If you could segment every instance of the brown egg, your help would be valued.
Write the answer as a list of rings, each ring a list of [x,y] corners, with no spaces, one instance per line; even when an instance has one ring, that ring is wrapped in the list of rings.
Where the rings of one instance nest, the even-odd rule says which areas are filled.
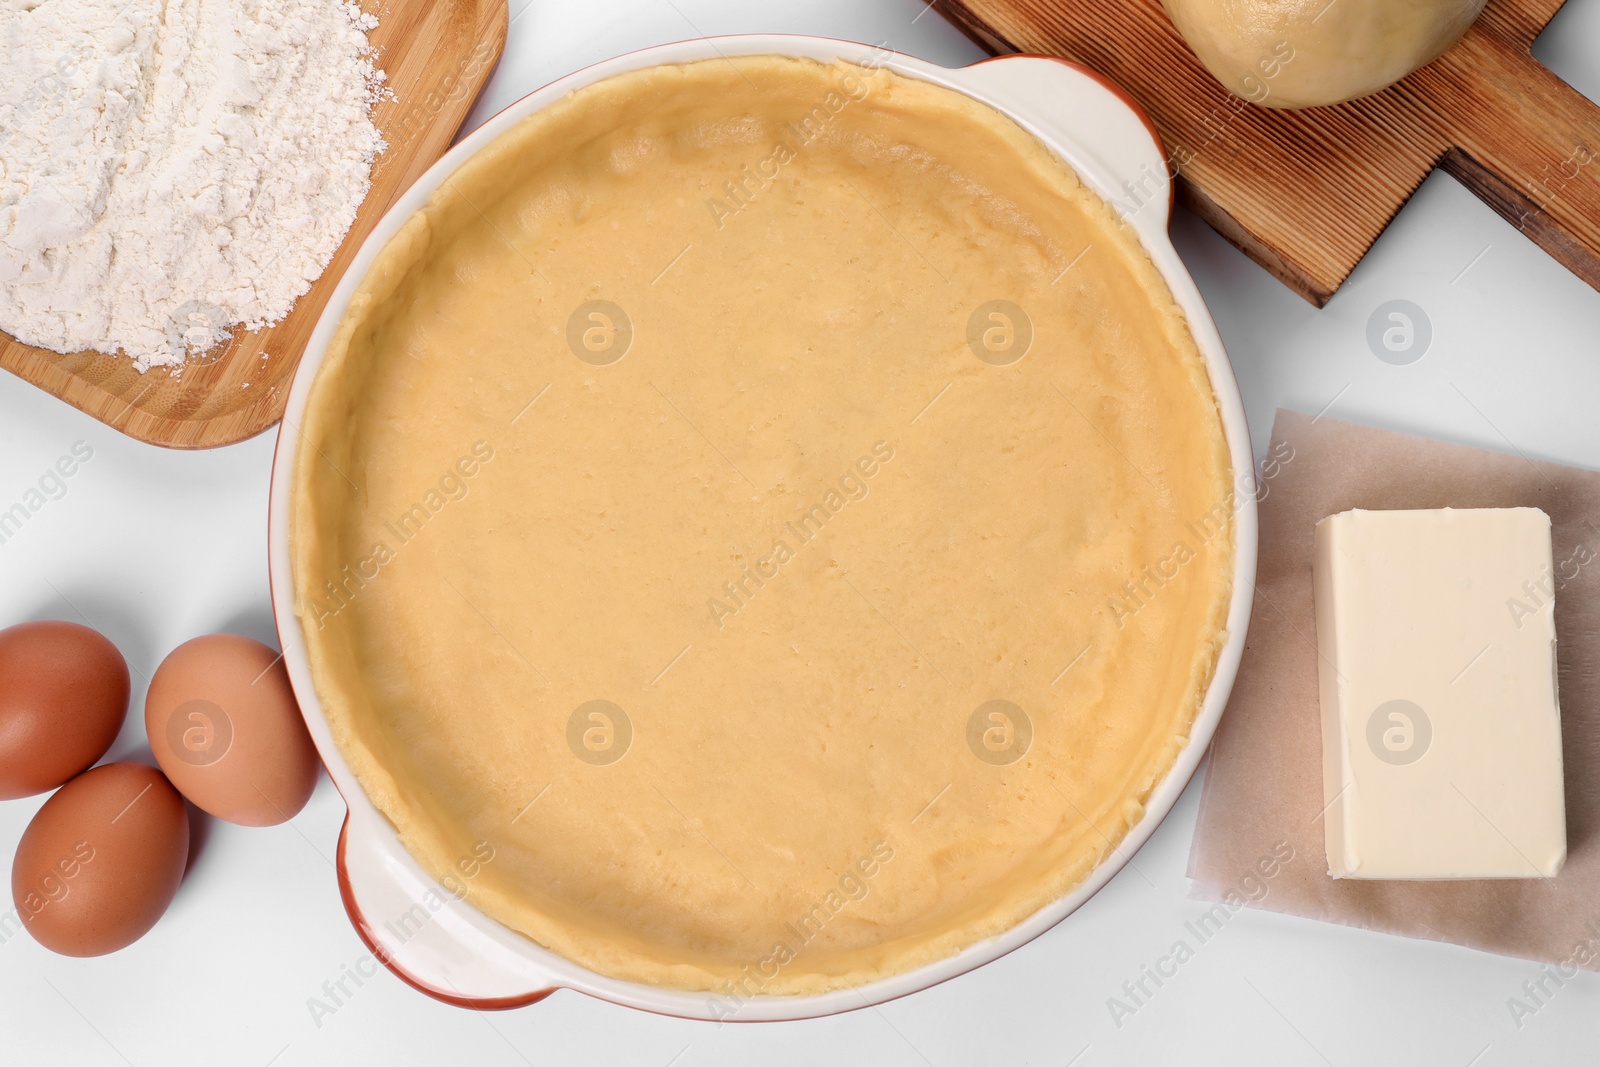
[[[314,788],[320,762],[295,700],[280,654],[262,643],[238,635],[215,634],[190,640],[171,652],[154,674],[146,699],[145,720],[153,754],[173,783],[196,806],[227,821],[250,826],[276,825],[300,812]]]
[[[99,761],[117,737],[128,708],[130,685],[127,664],[112,642],[88,627],[65,621],[36,621],[0,629],[0,799],[12,799],[36,794],[58,787]]]
[[[18,915],[32,936],[51,951],[70,956],[96,956],[116,951],[139,939],[156,923],[174,898],[188,862],[189,822],[182,798],[158,770],[141,764],[114,763],[92,769],[70,781],[44,803],[22,835],[12,869],[12,895]]]

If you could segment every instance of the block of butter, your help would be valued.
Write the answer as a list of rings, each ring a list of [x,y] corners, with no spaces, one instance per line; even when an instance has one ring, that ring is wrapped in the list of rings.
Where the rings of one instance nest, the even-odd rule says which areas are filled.
[[[1331,876],[1367,879],[1551,878],[1561,870],[1566,854],[1562,749],[1556,675],[1552,553],[1549,517],[1536,508],[1347,512],[1323,519],[1316,528],[1313,576],[1320,678],[1326,845]]]

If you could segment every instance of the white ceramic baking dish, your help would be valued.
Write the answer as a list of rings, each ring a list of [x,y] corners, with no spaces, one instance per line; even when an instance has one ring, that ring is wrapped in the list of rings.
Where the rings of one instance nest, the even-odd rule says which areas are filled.
[[[269,555],[275,617],[287,667],[312,737],[350,810],[337,847],[341,896],[356,929],[378,960],[409,984],[441,1000],[479,1009],[527,1005],[562,987],[658,1013],[702,1019],[793,1020],[857,1009],[924,989],[1002,956],[1063,920],[1110,880],[1167,815],[1197,768],[1226,703],[1242,652],[1253,594],[1257,541],[1252,449],[1238,387],[1213,320],[1168,237],[1172,192],[1167,160],[1150,120],[1122,90],[1088,69],[1053,57],[1009,56],[954,70],[868,45],[804,36],[752,35],[688,41],[638,51],[583,69],[530,94],[486,122],[423,175],[373,230],[329,301],[297,372],[278,439],[271,493]],[[311,680],[301,627],[293,612],[288,505],[301,421],[313,380],[352,295],[381,249],[457,167],[516,122],[574,90],[617,74],[659,64],[761,53],[879,66],[967,94],[1009,115],[1058,153],[1086,182],[1120,210],[1166,279],[1207,362],[1236,472],[1236,575],[1228,620],[1228,639],[1186,747],[1119,848],[1078,887],[1002,934],[921,968],[852,989],[804,997],[759,996],[736,1004],[717,994],[654,987],[606,977],[575,964],[479,913],[421,870],[365,794],[334,744]]]

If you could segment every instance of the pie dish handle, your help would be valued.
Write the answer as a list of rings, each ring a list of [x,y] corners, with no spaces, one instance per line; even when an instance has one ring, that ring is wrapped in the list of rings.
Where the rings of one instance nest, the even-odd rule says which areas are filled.
[[[984,97],[1030,129],[1063,155],[1078,173],[1132,225],[1147,242],[1168,243],[1167,230],[1174,202],[1173,166],[1152,120],[1142,106],[1119,85],[1084,65],[1059,57],[1018,53],[981,61],[959,71],[962,87]]]
[[[481,857],[464,860],[458,883],[442,885],[420,870],[387,824],[367,826],[372,819],[382,823],[382,816],[373,811],[364,820],[353,810],[346,818],[339,838],[336,864],[342,901],[354,928],[377,962],[414,988],[440,1001],[477,1010],[509,1009],[539,1002],[561,984],[551,975],[540,972],[516,936],[488,920],[460,898],[463,888],[477,872]],[[376,974],[376,967],[358,962],[354,968],[363,978]]]

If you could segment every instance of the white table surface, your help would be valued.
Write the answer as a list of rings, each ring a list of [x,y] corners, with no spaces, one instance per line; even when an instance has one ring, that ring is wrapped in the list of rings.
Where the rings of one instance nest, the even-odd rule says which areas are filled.
[[[1185,865],[1195,820],[1198,779],[1147,846],[1094,900],[1042,938],[977,972],[881,1008],[796,1024],[717,1025],[650,1016],[564,991],[524,1010],[479,1014],[432,1002],[382,971],[357,986],[332,1015],[314,1016],[310,1003],[346,973],[371,970],[341,907],[331,860],[344,807],[325,778],[306,810],[286,826],[253,830],[212,821],[174,905],[153,932],[123,952],[90,961],[57,957],[0,923],[0,1063],[93,1065],[538,1064],[575,1062],[642,1065],[867,1063],[916,1067],[968,1064],[1502,1064],[1597,1061],[1600,975],[1583,973],[1518,1024],[1506,1004],[1540,968],[1524,961],[1244,910],[1119,1028],[1106,1002],[1168,948],[1204,907],[1188,898]],[[1600,468],[1600,297],[1444,176],[1431,178],[1327,308],[1314,310],[1181,210],[1173,226],[1179,248],[1210,304],[1237,369],[1259,454],[1280,405],[1336,416],[1559,461]],[[166,651],[198,633],[235,630],[274,644],[265,565],[267,483],[274,436],[193,455],[132,442],[16,378],[0,374],[0,510],[11,505],[80,440],[95,455],[0,551],[0,624],[50,617],[85,620],[118,642],[134,669],[134,706],[110,758],[148,759],[142,719],[143,684]],[[468,125],[553,78],[628,49],[703,34],[778,31],[856,38],[955,66],[980,57],[978,49],[917,0],[514,0],[506,55]],[[1600,0],[1571,0],[1537,53],[1583,92],[1600,97]],[[1368,316],[1392,298],[1415,302],[1434,328],[1429,352],[1407,367],[1380,362],[1365,342]],[[0,851],[7,854],[43,798],[0,803]]]

